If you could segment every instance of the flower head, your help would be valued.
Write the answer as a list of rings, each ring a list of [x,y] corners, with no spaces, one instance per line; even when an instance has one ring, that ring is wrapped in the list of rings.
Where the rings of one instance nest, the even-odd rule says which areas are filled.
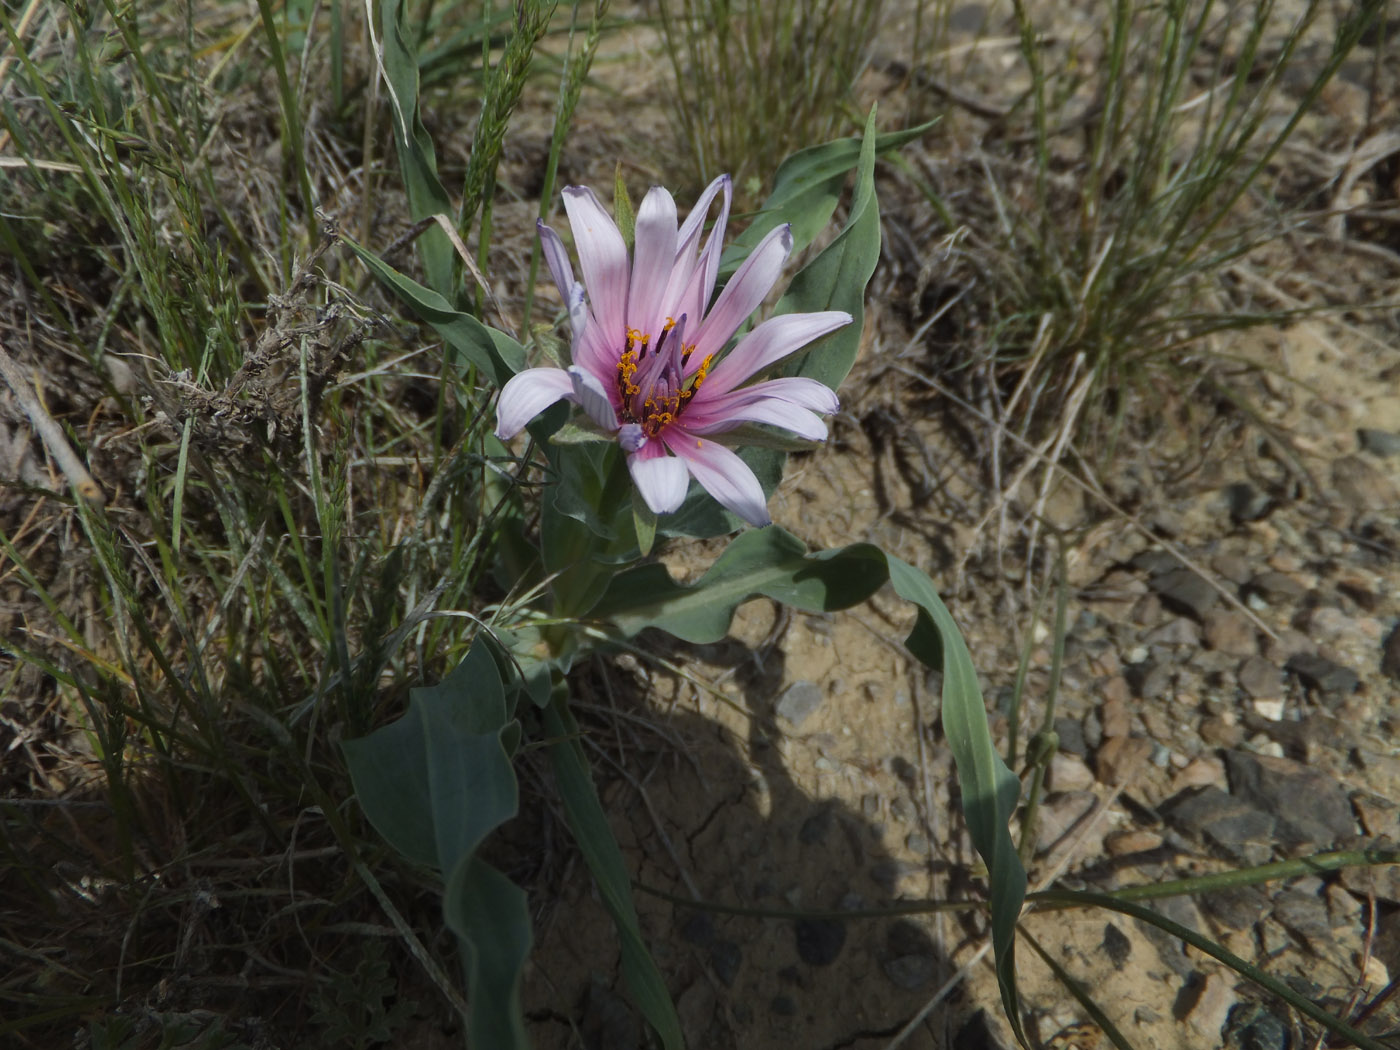
[[[770,523],[761,485],[746,463],[716,438],[746,423],[771,424],[810,440],[823,440],[828,430],[819,415],[837,411],[837,395],[815,379],[788,377],[749,382],[754,376],[813,341],[853,320],[841,311],[781,315],[758,324],[724,354],[726,344],[774,286],[793,245],[789,226],[778,226],[760,242],[715,299],[713,294],[731,199],[730,177],[724,175],[712,182],[679,228],[675,203],[665,188],[652,187],[636,213],[634,249],[630,258],[621,232],[589,188],[565,188],[564,199],[583,277],[577,282],[562,239],[541,221],[537,226],[549,268],[568,309],[572,332],[571,367],[526,369],[506,383],[499,398],[497,436],[508,439],[547,406],[564,399],[581,406],[596,425],[617,437],[638,490],[651,510],[661,515],[679,509],[692,476],[719,502],[752,525]],[[720,199],[719,216],[702,245],[703,224],[716,198]]]

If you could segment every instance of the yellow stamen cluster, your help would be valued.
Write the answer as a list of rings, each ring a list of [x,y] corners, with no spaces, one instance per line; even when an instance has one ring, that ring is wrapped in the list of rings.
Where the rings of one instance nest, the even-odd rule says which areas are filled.
[[[628,327],[626,333],[626,345],[617,363],[617,388],[623,400],[622,414],[625,421],[639,423],[648,436],[654,437],[665,427],[676,421],[682,409],[704,382],[715,355],[707,355],[689,385],[660,397],[654,387],[641,403],[639,412],[632,408],[632,399],[642,392],[635,378],[650,343],[650,335]],[[667,336],[675,326],[675,320],[668,317],[656,345],[656,353],[661,353]],[[688,360],[696,345],[690,344],[683,348],[682,361]]]
[[[627,399],[640,393],[640,387],[635,384],[633,378],[638,368],[637,354],[634,350],[628,349],[621,356],[617,365],[618,377],[617,382],[620,393]],[[629,337],[629,345],[631,341]]]
[[[688,392],[683,392],[662,398],[649,397],[643,402],[644,416],[641,424],[645,433],[653,437],[657,435],[661,429],[675,421]]]

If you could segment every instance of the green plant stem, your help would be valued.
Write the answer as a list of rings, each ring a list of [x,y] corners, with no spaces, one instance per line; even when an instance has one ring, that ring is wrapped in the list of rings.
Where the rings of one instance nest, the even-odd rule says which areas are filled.
[[[1276,880],[1308,875],[1316,875],[1349,868],[1400,864],[1400,850],[1364,849],[1331,852],[1214,874],[1122,888],[1095,895],[1130,902],[1221,891]],[[1071,899],[1076,891],[1051,890],[1028,894],[1027,903],[1068,907],[1077,906]]]
[[[1063,546],[1061,545],[1057,565],[1057,589],[1050,676],[1041,728],[1034,739],[1039,746],[1033,758],[1034,770],[1022,824],[1022,833],[1019,850],[1023,864],[1028,864],[1036,848],[1038,811],[1046,773],[1057,747],[1053,729],[1059,683],[1062,671],[1066,626],[1068,594],[1067,571]]]
[[[1057,979],[1086,1011],[1091,1019],[1109,1038],[1119,1050],[1133,1050],[1133,1045],[1113,1023],[1088,993],[1081,983],[1076,980],[1043,947],[1038,940],[1022,926],[1018,926],[1018,932],[1051,970]]]
[[[570,28],[570,40],[550,144],[540,195],[539,220],[547,219],[552,204],[559,161],[573,114],[595,55],[600,38],[602,22],[611,0],[595,0],[594,10],[581,54],[575,57],[573,50],[573,38],[576,30],[579,2],[575,0]],[[529,333],[542,248],[537,238],[533,238],[530,266],[526,287],[520,330],[523,338]]]
[[[718,914],[771,919],[874,920],[895,917],[943,912],[969,912],[986,910],[986,902],[981,900],[931,900],[900,902],[877,908],[851,909],[779,909],[730,905],[678,895],[634,880],[632,884],[635,890],[678,906]]]
[[[310,241],[315,242],[317,235],[316,205],[305,156],[303,131],[280,37],[270,0],[256,0],[274,68],[277,76],[284,123],[284,162],[290,165],[297,179],[302,199],[303,216]]]

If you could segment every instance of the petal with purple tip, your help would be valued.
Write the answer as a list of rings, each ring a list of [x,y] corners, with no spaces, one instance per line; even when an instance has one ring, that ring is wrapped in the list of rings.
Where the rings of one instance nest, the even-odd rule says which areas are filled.
[[[562,193],[593,315],[607,333],[615,333],[612,338],[621,338],[624,331],[629,281],[629,261],[625,243],[614,221],[603,208],[592,191],[584,187],[568,187]]]
[[[639,423],[625,423],[619,428],[618,443],[625,453],[632,454],[640,451],[648,442],[648,437]]]
[[[698,318],[709,304],[713,292],[732,195],[732,184],[727,173],[715,179],[696,203],[678,234],[675,265],[663,299],[673,314],[685,313]],[[696,253],[705,220],[715,196],[722,191],[723,195],[719,214],[698,257]]]
[[[778,398],[756,398],[719,408],[712,406],[710,412],[688,411],[685,416],[686,429],[701,434],[723,433],[747,422],[767,424],[787,430],[806,440],[813,441],[825,440],[828,431],[824,422],[810,410]]]
[[[826,385],[816,380],[804,377],[781,377],[762,381],[703,399],[707,411],[723,411],[723,406],[747,404],[752,401],[771,398],[785,401],[822,414],[832,414],[839,410],[840,404],[837,395]]]
[[[574,387],[571,378],[564,370],[556,368],[534,368],[522,371],[511,378],[502,389],[497,404],[498,423],[495,433],[502,441],[511,438],[543,410],[561,399],[574,400]]]
[[[744,337],[724,359],[717,364],[695,396],[697,403],[728,392],[754,375],[818,338],[851,322],[851,316],[840,310],[812,313],[786,314],[771,318],[756,327]]]
[[[566,370],[572,386],[573,400],[582,407],[595,424],[608,431],[615,431],[618,427],[616,412],[606,387],[592,374],[584,368],[575,365]]]
[[[571,263],[566,249],[559,235],[541,220],[537,220],[537,229],[544,255],[553,279],[562,298],[568,303],[576,286]]]
[[[790,226],[785,224],[776,228],[763,238],[731,278],[706,316],[695,338],[696,349],[691,362],[696,366],[705,357],[721,350],[742,324],[763,301],[780,276],[793,244]]]

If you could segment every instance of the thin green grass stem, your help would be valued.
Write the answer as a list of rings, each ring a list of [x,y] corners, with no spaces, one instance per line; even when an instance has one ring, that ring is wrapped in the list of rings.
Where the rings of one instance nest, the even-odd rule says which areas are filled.
[[[540,195],[539,219],[543,221],[548,217],[553,202],[559,162],[572,118],[594,59],[601,34],[601,26],[611,0],[595,0],[592,16],[581,52],[575,53],[574,42],[581,0],[574,0],[569,36],[555,117]],[[537,238],[533,238],[530,265],[522,311],[521,333],[526,336],[530,333],[536,287],[541,256],[541,247]]]
[[[1378,849],[1362,849],[1330,852],[1207,875],[1121,888],[1095,895],[1130,902],[1223,891],[1283,879],[1324,874],[1344,869],[1400,864],[1400,850]],[[1075,907],[1075,891],[1054,889],[1032,893],[1027,896],[1027,903],[1060,907]]]
[[[280,34],[270,0],[256,0],[277,81],[283,116],[284,167],[289,166],[298,184],[302,202],[303,219],[306,225],[308,241],[314,243],[317,237],[316,199],[313,193],[305,152],[303,131],[295,94],[288,71]]]
[[[1062,673],[1068,601],[1068,576],[1064,547],[1062,541],[1056,564],[1057,583],[1055,615],[1052,638],[1051,667],[1041,727],[1033,740],[1027,758],[1033,765],[1033,773],[1022,824],[1019,850],[1023,865],[1028,866],[1037,845],[1037,830],[1039,806],[1048,767],[1058,748],[1058,739],[1054,731],[1054,722],[1060,677]]]
[[[1049,968],[1057,979],[1084,1009],[1091,1019],[1119,1050],[1135,1050],[1134,1046],[1108,1017],[1089,994],[1087,989],[1070,975],[1043,947],[1038,940],[1022,925],[1017,927],[1019,936],[1026,941]]]

